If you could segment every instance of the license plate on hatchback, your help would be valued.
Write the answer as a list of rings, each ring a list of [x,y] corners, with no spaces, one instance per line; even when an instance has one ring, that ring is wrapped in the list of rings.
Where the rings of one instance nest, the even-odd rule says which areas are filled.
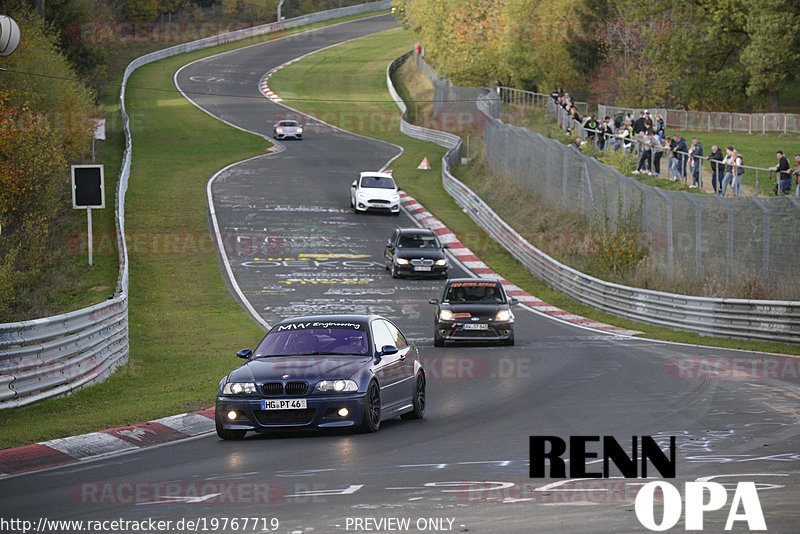
[[[482,323],[470,324],[472,323],[467,323],[463,325],[463,329],[466,330],[488,330],[488,324]]]
[[[307,409],[307,403],[306,399],[282,399],[278,400],[261,400],[261,410],[275,410],[298,409]]]

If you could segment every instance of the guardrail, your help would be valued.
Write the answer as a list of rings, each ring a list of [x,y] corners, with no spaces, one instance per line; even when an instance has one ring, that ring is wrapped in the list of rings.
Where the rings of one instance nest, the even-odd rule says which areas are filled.
[[[125,90],[129,76],[139,67],[158,60],[196,50],[339,17],[387,9],[392,6],[390,0],[375,2],[330,10],[218,35],[164,49],[135,59],[126,68],[120,90],[120,104],[125,140],[125,149],[116,192],[116,225],[120,263],[116,295],[111,300],[70,313],[28,321],[0,324],[0,409],[24,406],[51,397],[68,394],[84,386],[104,380],[118,367],[127,361],[129,353],[128,330],[128,290],[129,266],[125,235],[125,219],[124,208],[132,157],[132,146],[129,117],[125,108]]]
[[[442,179],[444,188],[477,224],[535,275],[552,287],[580,302],[619,316],[651,324],[711,335],[737,338],[800,343],[800,302],[759,300],[708,298],[682,295],[630,287],[604,281],[577,271],[559,262],[529,243],[496,213],[474,192],[450,173],[450,163],[458,160],[452,155],[460,150],[460,140],[443,159]],[[401,121],[401,131],[413,137],[426,140],[443,139],[442,132],[436,137],[429,131],[420,132],[407,123],[405,112]],[[486,88],[485,94],[479,98],[477,108],[482,111],[497,109],[498,96]],[[387,85],[399,107],[405,109],[391,83],[391,72],[399,65],[395,60],[387,70]],[[503,126],[502,121],[487,114],[490,125]]]

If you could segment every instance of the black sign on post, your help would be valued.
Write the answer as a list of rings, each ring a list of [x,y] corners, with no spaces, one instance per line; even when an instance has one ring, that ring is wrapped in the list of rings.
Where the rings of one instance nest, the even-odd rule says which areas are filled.
[[[105,207],[104,183],[104,165],[71,165],[73,209],[87,209],[88,241],[88,264],[93,266],[93,246],[91,209],[96,208],[101,209]]]
[[[97,208],[101,209],[105,207],[104,182],[104,169],[103,165],[71,165],[72,177],[73,209]]]

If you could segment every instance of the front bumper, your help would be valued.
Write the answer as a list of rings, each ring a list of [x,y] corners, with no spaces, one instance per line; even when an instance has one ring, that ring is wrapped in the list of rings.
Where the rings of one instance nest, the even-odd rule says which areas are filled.
[[[355,202],[356,210],[365,212],[370,210],[373,211],[380,211],[394,213],[399,213],[400,209],[400,201],[386,201],[384,202],[376,200],[362,200],[357,198]]]
[[[307,403],[307,409],[261,410],[261,401],[268,398],[257,396],[218,396],[215,407],[218,419],[226,430],[244,430],[260,432],[283,428],[331,428],[356,426],[361,423],[364,411],[366,392],[342,395],[320,395],[303,397]],[[234,422],[226,416],[232,410],[236,411],[238,416]],[[347,408],[349,412],[344,418],[336,413],[342,408]],[[287,399],[291,397],[280,397],[280,399]]]
[[[497,321],[466,322],[457,320],[455,321],[438,321],[435,326],[438,335],[446,341],[456,342],[460,341],[465,342],[501,342],[513,338],[514,334],[514,321],[503,322]],[[482,324],[487,325],[485,329],[474,329],[464,328],[465,325],[477,325]]]
[[[419,270],[415,270],[416,265],[408,264],[401,265],[399,264],[395,264],[395,269],[398,275],[402,276],[437,277],[446,277],[450,265],[439,266],[435,265],[430,266],[430,271]]]

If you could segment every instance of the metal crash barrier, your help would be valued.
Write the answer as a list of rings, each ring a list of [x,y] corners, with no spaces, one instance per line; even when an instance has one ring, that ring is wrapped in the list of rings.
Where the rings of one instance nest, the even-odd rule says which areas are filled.
[[[746,339],[800,343],[800,302],[696,297],[642,289],[607,282],[582,273],[559,262],[532,245],[510,226],[475,193],[451,174],[450,169],[458,160],[461,149],[461,139],[457,136],[411,125],[406,122],[406,108],[393,86],[390,75],[404,61],[405,56],[393,62],[387,70],[387,83],[390,92],[403,113],[401,131],[414,138],[435,142],[450,149],[443,159],[442,178],[444,188],[477,224],[535,275],[552,287],[580,302],[613,314],[645,323],[711,335]],[[476,104],[478,109],[487,116],[488,126],[485,135],[510,135],[509,126],[499,121],[499,97],[491,89],[484,89]],[[515,127],[518,135],[537,136]]]
[[[28,321],[0,324],[0,409],[24,406],[52,397],[68,394],[84,386],[104,380],[118,367],[127,361],[129,353],[128,324],[128,281],[129,273],[128,254],[125,237],[125,199],[130,173],[132,149],[129,117],[125,108],[125,89],[129,77],[137,68],[155,61],[192,51],[340,17],[387,9],[391,7],[390,0],[386,0],[320,12],[218,35],[171,47],[137,58],[128,65],[124,73],[120,95],[120,106],[125,136],[125,150],[117,185],[115,211],[120,268],[115,296],[108,301],[70,313]]]

